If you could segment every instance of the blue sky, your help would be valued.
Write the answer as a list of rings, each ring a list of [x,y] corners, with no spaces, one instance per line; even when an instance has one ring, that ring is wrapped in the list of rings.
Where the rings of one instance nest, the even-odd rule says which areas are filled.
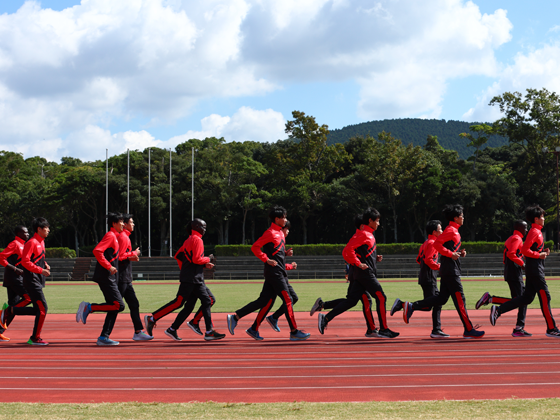
[[[59,160],[61,156],[73,156],[88,160],[103,159],[107,147],[111,155],[148,146],[173,147],[189,138],[224,137],[229,141],[274,141],[284,137],[283,126],[293,110],[304,111],[332,129],[371,120],[414,117],[475,121],[492,121],[498,117],[497,110],[486,106],[491,98],[506,91],[545,87],[553,91],[560,91],[560,2],[551,0],[538,2],[485,0],[468,1],[456,0],[298,0],[268,1],[246,0],[211,0],[200,2],[181,0],[141,0],[26,1],[13,0],[0,2],[0,121],[3,127],[0,137],[0,149]]]

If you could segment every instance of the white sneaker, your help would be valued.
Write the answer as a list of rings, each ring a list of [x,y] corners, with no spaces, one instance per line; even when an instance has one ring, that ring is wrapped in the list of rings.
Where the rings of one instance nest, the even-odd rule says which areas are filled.
[[[138,341],[148,341],[153,339],[153,336],[151,336],[147,334],[143,331],[138,332],[140,333],[134,333],[133,338],[133,340]]]

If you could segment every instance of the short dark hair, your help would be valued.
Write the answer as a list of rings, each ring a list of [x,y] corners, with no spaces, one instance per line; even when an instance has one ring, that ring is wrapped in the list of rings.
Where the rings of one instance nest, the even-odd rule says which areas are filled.
[[[379,211],[372,207],[368,207],[365,211],[363,215],[362,222],[362,224],[368,225],[370,219],[374,221],[379,219],[380,215]]]
[[[282,218],[286,216],[287,215],[287,211],[284,207],[275,205],[270,210],[268,215],[272,222],[274,222],[276,218]]]
[[[124,219],[123,214],[115,212],[109,212],[106,216],[109,226],[112,226],[113,224],[118,223]]]
[[[32,222],[32,226],[33,232],[37,233],[37,232],[39,228],[43,228],[50,227],[49,223],[48,223],[47,219],[46,219],[42,217],[36,217],[38,218],[34,218]]]
[[[434,231],[437,231],[438,225],[442,225],[441,221],[437,220],[431,220],[427,222],[426,227],[426,233],[429,235],[433,234]]]
[[[455,217],[460,217],[463,213],[463,208],[461,205],[457,204],[447,204],[442,211],[442,212],[447,221],[453,221]]]
[[[291,228],[291,224],[289,220],[286,220],[286,222],[284,226],[283,225],[283,229],[289,229]]]
[[[534,204],[526,208],[525,212],[525,216],[528,222],[533,223],[535,218],[539,218],[545,214],[545,210],[541,208],[538,204]]]
[[[122,215],[123,222],[126,224],[130,221],[129,220],[133,218],[133,214],[130,214],[126,213]]]
[[[520,231],[527,228],[527,222],[523,220],[516,220],[513,225],[513,229],[516,230]]]
[[[14,234],[17,236],[20,232],[21,233],[25,232],[25,229],[27,229],[27,227],[22,225],[17,225],[14,230]]]
[[[356,229],[360,229],[360,228],[363,223],[363,214],[359,214],[354,217],[354,224]]]

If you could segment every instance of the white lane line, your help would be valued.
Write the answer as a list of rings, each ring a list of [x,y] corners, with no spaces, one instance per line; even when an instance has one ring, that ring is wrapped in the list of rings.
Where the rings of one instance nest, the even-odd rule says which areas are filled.
[[[446,367],[450,366],[464,369],[465,365],[460,365],[456,363],[424,363],[420,364],[396,364],[392,365],[380,364],[338,365],[314,365],[306,366],[298,365],[266,366],[250,366],[251,370],[262,369],[283,369],[281,370],[302,368],[307,369],[346,369],[353,368],[357,369],[370,368],[382,368],[386,369],[393,368],[399,368],[418,367],[427,368]],[[139,367],[124,367],[120,366],[96,367],[98,366],[90,367],[79,366],[69,367],[65,366],[57,367],[50,367],[34,366],[32,367],[28,366],[3,366],[4,371],[9,369],[22,370],[108,370],[112,371],[127,370],[132,370],[137,371]],[[247,370],[248,366],[164,366],[159,367],[151,366],[143,366],[141,370],[211,370],[215,369],[226,370],[237,370],[235,369]],[[512,366],[526,366],[535,365],[542,366],[543,362],[508,362],[508,368]],[[501,368],[494,363],[477,363],[475,368],[485,366]],[[560,364],[560,361],[547,361],[545,365]]]
[[[215,377],[207,376],[152,376],[130,377],[123,378],[119,377],[109,377],[105,376],[101,377],[69,376],[0,376],[0,379],[15,380],[33,380],[37,379],[64,380],[125,380],[168,380],[172,379],[191,380],[242,379],[277,379],[281,378],[300,379],[314,379],[319,377],[316,375],[283,375],[264,375],[260,376],[256,375],[248,376],[219,376]],[[511,375],[534,375],[559,374],[560,371],[545,371],[523,372],[515,371],[517,372],[477,372],[471,373],[461,372],[461,378],[465,376],[488,376]],[[349,374],[343,375],[329,375],[321,378],[324,380],[331,378],[376,378],[403,377],[402,373],[396,374],[361,374],[353,375]],[[406,378],[415,377],[436,377],[459,376],[455,373],[406,373]]]
[[[175,391],[187,391],[191,392],[202,391],[257,391],[270,390],[274,391],[283,390],[322,390],[326,392],[324,386],[308,387],[303,387],[292,386],[288,387],[244,387],[210,388],[201,387],[191,388],[125,388],[79,388],[75,387],[69,388],[50,388],[46,387],[36,388],[12,388],[0,387],[0,390],[7,391],[83,391],[89,392],[96,391],[123,391],[146,392],[162,391],[166,392]],[[500,383],[478,384],[480,383],[470,384],[420,384],[416,385],[412,384],[408,385],[365,385],[347,386],[337,385],[336,389],[386,389],[390,388],[394,389],[407,388],[450,388],[473,387],[492,387],[501,388],[506,387],[549,386],[555,386],[560,385],[560,382],[545,382],[541,383],[510,383],[504,384]]]

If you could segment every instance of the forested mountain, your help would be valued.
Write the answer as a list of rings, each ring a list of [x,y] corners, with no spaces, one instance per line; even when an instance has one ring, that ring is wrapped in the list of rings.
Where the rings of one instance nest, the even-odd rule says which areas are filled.
[[[328,144],[344,143],[353,137],[364,137],[368,136],[376,137],[380,133],[384,131],[401,140],[404,145],[424,146],[428,135],[437,136],[439,144],[445,149],[458,151],[460,159],[466,159],[474,154],[475,149],[467,146],[469,140],[459,137],[459,133],[469,133],[469,126],[476,124],[482,124],[477,122],[450,121],[430,119],[405,118],[377,121],[373,121],[347,126],[340,129],[330,130],[328,137]],[[491,136],[486,144],[481,149],[488,147],[499,147],[507,144],[507,139],[499,136]]]

